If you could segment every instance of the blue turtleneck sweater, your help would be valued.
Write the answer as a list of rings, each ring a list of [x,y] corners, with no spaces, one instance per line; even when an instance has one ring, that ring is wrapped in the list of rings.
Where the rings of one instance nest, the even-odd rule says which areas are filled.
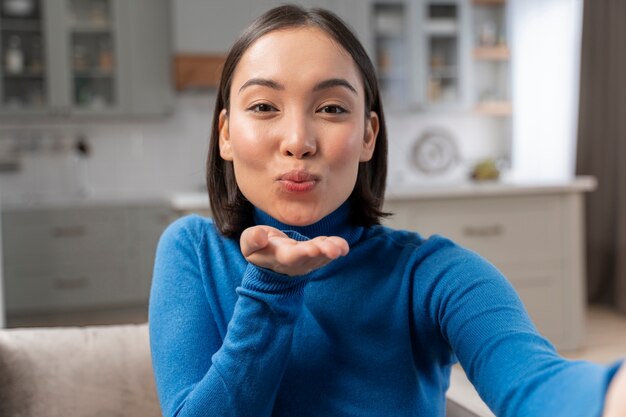
[[[238,242],[221,236],[210,219],[190,215],[175,222],[165,232],[158,246],[150,304],[150,338],[156,382],[164,416],[249,416],[332,417],[445,416],[445,397],[451,366],[458,359],[485,402],[499,416],[591,417],[600,415],[607,386],[618,365],[606,367],[584,362],[571,362],[559,357],[550,343],[537,333],[514,290],[495,268],[479,256],[438,235],[425,240],[416,233],[381,227],[353,227],[349,221],[349,207],[345,204],[320,222],[303,228],[283,225],[257,209],[255,223],[275,226],[299,241],[321,235],[336,235],[347,239],[351,253],[305,276],[289,277],[249,264],[241,255]]]

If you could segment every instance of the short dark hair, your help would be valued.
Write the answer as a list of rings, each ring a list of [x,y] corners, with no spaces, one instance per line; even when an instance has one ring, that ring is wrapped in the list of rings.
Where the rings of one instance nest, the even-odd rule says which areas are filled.
[[[236,40],[226,58],[221,75],[214,112],[207,162],[206,179],[212,213],[217,229],[226,237],[238,237],[245,228],[253,225],[253,206],[240,191],[237,185],[232,162],[223,160],[220,155],[219,144],[219,117],[223,108],[228,111],[230,104],[230,91],[234,72],[242,56],[253,43],[264,35],[277,30],[302,27],[316,27],[325,32],[351,55],[360,73],[364,87],[366,118],[370,118],[370,111],[375,112],[378,116],[380,126],[373,155],[369,161],[360,163],[355,187],[349,197],[352,223],[368,227],[380,223],[380,218],[386,215],[382,210],[385,190],[387,166],[387,138],[385,121],[375,69],[364,48],[350,28],[338,17],[330,11],[316,8],[308,9],[293,5],[284,5],[272,9],[257,18]]]

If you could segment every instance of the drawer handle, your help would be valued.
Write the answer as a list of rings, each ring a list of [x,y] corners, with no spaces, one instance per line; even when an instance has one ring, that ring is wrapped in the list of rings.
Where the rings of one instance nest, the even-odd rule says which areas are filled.
[[[86,231],[86,226],[82,225],[75,225],[77,226],[57,227],[52,229],[51,233],[54,238],[72,238],[81,237],[85,235],[87,230]]]
[[[58,278],[54,280],[54,288],[61,290],[74,290],[81,289],[87,287],[89,283],[89,279],[86,277],[77,277],[75,278]]]
[[[498,224],[494,225],[480,226],[465,226],[463,229],[463,235],[467,237],[494,237],[501,236],[504,231],[504,227]]]

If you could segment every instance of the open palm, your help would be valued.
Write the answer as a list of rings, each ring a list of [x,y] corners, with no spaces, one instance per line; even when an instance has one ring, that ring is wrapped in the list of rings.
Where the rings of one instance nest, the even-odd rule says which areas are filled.
[[[348,243],[342,238],[335,236],[322,236],[306,241],[296,241],[277,229],[269,226],[254,226],[244,230],[241,236],[240,243],[242,254],[250,263],[273,271],[291,276],[303,275],[321,267],[342,256],[346,255],[349,251]]]

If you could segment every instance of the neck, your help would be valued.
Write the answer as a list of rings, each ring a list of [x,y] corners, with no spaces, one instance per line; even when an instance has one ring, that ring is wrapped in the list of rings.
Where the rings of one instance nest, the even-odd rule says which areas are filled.
[[[257,208],[254,211],[254,222],[258,225],[266,225],[277,228],[282,231],[294,231],[309,238],[314,238],[320,236],[338,236],[344,238],[351,245],[359,239],[363,232],[364,227],[356,226],[351,223],[349,202],[346,202],[337,209],[317,222],[310,225],[302,226],[294,226],[283,223],[275,219],[268,214]]]

